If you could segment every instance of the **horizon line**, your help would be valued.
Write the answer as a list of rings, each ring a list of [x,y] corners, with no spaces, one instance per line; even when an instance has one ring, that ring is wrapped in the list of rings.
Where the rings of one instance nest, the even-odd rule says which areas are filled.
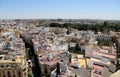
[[[38,19],[46,20],[50,20],[55,19],[55,20],[59,19],[68,20],[97,20],[110,21],[120,21],[120,19],[101,19],[97,18],[99,19],[95,18],[97,19],[93,18],[0,18],[0,20],[33,20],[31,19],[36,20],[40,20]]]

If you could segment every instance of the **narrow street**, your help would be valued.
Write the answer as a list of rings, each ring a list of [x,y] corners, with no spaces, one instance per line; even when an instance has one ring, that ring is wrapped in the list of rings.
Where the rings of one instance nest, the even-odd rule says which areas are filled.
[[[29,49],[28,52],[28,59],[31,60],[33,65],[32,69],[33,77],[43,77],[41,76],[41,72],[40,65],[38,59],[37,54],[35,54],[35,52],[32,46],[31,46],[25,41],[24,41],[25,43],[25,47]],[[24,40],[24,39],[23,38],[23,40]]]

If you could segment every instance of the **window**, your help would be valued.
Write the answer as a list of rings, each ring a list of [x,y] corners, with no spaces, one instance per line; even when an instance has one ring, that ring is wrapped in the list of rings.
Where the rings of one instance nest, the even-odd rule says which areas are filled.
[[[21,72],[19,70],[18,75],[20,77],[21,77]]]
[[[98,73],[101,74],[101,72]]]
[[[8,77],[12,77],[10,75],[10,71],[8,71]]]
[[[1,65],[1,69],[2,68],[5,66]]]
[[[15,73],[14,69],[13,71],[13,75]]]
[[[15,75],[12,76],[15,77]]]
[[[24,73],[24,77],[26,77],[26,73]]]
[[[4,71],[1,72],[4,74]]]
[[[23,71],[24,73],[26,70],[26,68],[24,68]]]

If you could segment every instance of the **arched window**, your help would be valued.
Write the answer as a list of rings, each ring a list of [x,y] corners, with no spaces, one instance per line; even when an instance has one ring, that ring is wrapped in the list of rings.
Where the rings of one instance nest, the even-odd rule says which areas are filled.
[[[15,73],[14,69],[13,72],[12,70],[13,74]]]
[[[8,71],[8,77],[12,77],[10,75],[10,71]]]
[[[15,77],[15,75],[12,76]]]
[[[18,75],[18,77],[21,77],[21,72],[19,70]]]

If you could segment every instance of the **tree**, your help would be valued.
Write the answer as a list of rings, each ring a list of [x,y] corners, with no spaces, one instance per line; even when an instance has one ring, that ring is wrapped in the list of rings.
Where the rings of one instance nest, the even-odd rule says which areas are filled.
[[[101,44],[103,41],[102,40],[98,40],[98,44]]]
[[[32,74],[29,70],[28,75],[28,77],[32,77]]]
[[[83,56],[85,56],[85,49],[83,49],[82,52]]]
[[[80,49],[80,47],[78,43],[77,43],[75,47],[75,51],[77,54]]]
[[[108,22],[106,21],[104,21],[103,25],[106,26],[108,26]]]
[[[49,26],[52,27],[61,27],[62,25],[58,23],[50,23]]]
[[[67,33],[68,36],[70,33],[70,31],[68,29],[66,33]]]
[[[70,44],[68,42],[68,50],[70,53]]]
[[[56,73],[56,77],[58,77],[58,76],[60,73],[60,65],[57,61],[57,68]]]
[[[69,54],[69,61],[71,64],[72,55],[73,54]]]
[[[70,47],[69,43],[68,46],[68,51],[74,53],[78,53],[80,51],[80,47],[78,43],[77,43],[75,47]],[[82,55],[82,52],[81,53]]]

